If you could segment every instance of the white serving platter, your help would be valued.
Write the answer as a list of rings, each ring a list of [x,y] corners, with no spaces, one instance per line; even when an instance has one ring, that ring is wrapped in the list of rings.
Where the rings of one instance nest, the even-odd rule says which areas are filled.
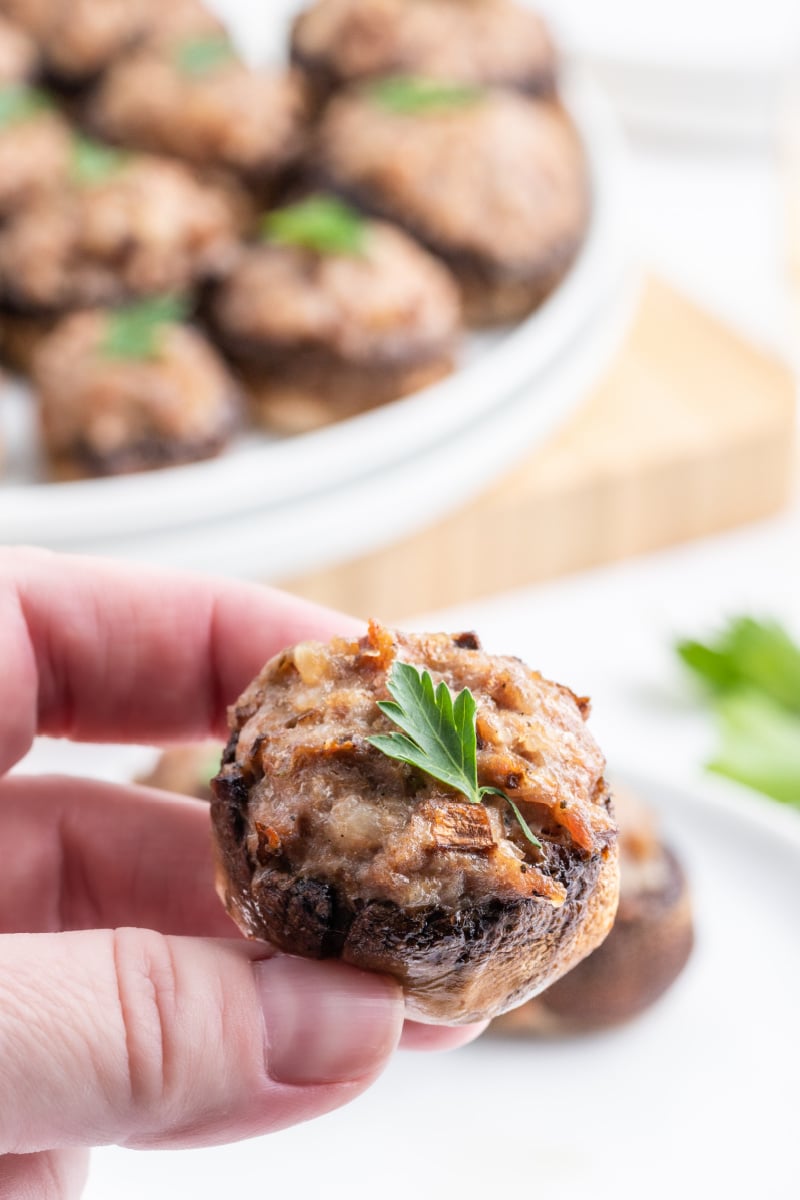
[[[774,142],[778,117],[792,72],[800,72],[800,7],[795,0],[648,0],[598,0],[592,5],[583,0],[523,0],[546,12],[570,56],[591,70],[613,100],[624,121],[637,132],[662,139],[697,141],[718,141],[732,146]]]
[[[654,806],[687,868],[695,905],[697,944],[688,967],[673,989],[651,1011],[615,1031],[548,1043],[483,1039],[472,1047],[444,1056],[400,1054],[376,1086],[352,1105],[315,1122],[268,1137],[224,1148],[144,1154],[110,1147],[95,1153],[85,1200],[160,1200],[185,1195],[201,1200],[241,1194],[339,1200],[441,1200],[445,1197],[558,1196],[560,1200],[674,1200],[674,1196],[788,1197],[796,1194],[796,1136],[800,1050],[797,1013],[800,996],[800,820],[797,815],[727,784],[701,781],[684,788],[623,773],[621,778]]]
[[[44,483],[36,478],[33,407],[21,388],[9,390],[1,406],[9,451],[9,471],[0,487],[0,543],[37,543],[65,550],[83,550],[172,559],[175,545],[185,565],[215,566],[211,553],[180,552],[204,526],[217,524],[221,548],[240,518],[255,522],[266,544],[251,573],[274,577],[318,561],[306,542],[304,554],[284,554],[270,542],[281,518],[277,543],[300,547],[305,524],[292,525],[294,510],[322,513],[321,500],[361,484],[359,503],[363,502],[365,481],[428,453],[444,452],[465,432],[491,420],[494,441],[504,433],[505,452],[487,458],[481,469],[462,472],[457,486],[449,485],[442,501],[456,503],[521,454],[568,412],[581,395],[565,387],[547,397],[556,364],[581,355],[581,345],[594,325],[602,326],[631,276],[625,214],[625,154],[613,116],[600,95],[584,81],[572,80],[566,97],[585,141],[593,198],[592,220],[583,249],[564,282],[538,312],[510,331],[470,338],[457,374],[415,395],[315,433],[279,440],[250,434],[217,460],[155,472],[71,483]],[[531,405],[541,407],[542,419],[520,424],[507,405],[525,392]],[[238,573],[254,562],[252,548],[246,557],[227,553],[228,568]],[[394,535],[408,531],[420,518],[409,505],[409,522],[395,519]],[[363,546],[342,536],[336,554],[357,553]]]

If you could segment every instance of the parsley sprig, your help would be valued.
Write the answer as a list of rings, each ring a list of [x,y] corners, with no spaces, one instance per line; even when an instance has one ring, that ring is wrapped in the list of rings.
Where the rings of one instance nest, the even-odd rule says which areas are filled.
[[[191,78],[201,78],[236,60],[238,55],[227,34],[219,33],[196,36],[182,41],[175,50],[174,58],[175,64],[181,73]]]
[[[42,113],[53,109],[53,102],[47,94],[39,89],[23,83],[15,83],[0,88],[0,129],[23,123],[34,118]]]
[[[121,150],[77,134],[73,140],[70,168],[71,179],[79,186],[89,187],[106,182],[126,166],[130,160],[130,155]]]
[[[262,235],[265,240],[281,245],[300,247],[321,254],[337,254],[352,255],[363,253],[366,235],[365,221],[358,212],[336,197],[318,194],[289,206],[266,213],[262,220]]]
[[[163,335],[166,326],[181,321],[186,316],[187,308],[186,301],[176,295],[151,298],[113,310],[108,316],[102,351],[105,356],[110,358],[137,361],[144,361],[157,358],[161,350]]]
[[[682,661],[706,686],[717,723],[719,736],[717,755],[707,764],[709,770],[749,786],[781,802],[800,808],[800,647],[778,622],[746,616],[735,617],[710,641],[684,640],[675,647]]]
[[[372,100],[390,112],[412,114],[454,110],[470,106],[480,102],[485,96],[484,89],[475,85],[463,84],[409,75],[388,76],[368,86],[367,92]]]
[[[775,620],[761,620],[748,616],[740,616],[732,619],[716,638],[706,644],[695,639],[678,642],[677,650],[684,663],[718,693],[740,686],[748,686],[763,692],[777,702],[800,714],[800,650],[786,630]]]
[[[378,708],[404,732],[375,735],[366,741],[389,757],[415,767],[466,797],[471,803],[480,804],[486,795],[497,795],[509,804],[525,836],[532,845],[540,847],[541,843],[532,832],[514,801],[502,790],[489,786],[479,786],[477,772],[476,702],[469,689],[465,688],[454,699],[446,683],[442,680],[435,689],[430,673],[396,659],[387,680],[387,687],[393,701],[378,701]]]

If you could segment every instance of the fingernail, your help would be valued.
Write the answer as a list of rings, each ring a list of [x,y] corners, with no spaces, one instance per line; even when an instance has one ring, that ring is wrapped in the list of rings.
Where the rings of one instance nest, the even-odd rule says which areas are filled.
[[[392,980],[331,961],[321,962],[286,956],[254,963],[266,1031],[266,1063],[269,1076],[278,1082],[301,1085],[343,1082],[365,1076],[380,1067],[396,1046],[402,1029],[403,1006],[400,988]]]

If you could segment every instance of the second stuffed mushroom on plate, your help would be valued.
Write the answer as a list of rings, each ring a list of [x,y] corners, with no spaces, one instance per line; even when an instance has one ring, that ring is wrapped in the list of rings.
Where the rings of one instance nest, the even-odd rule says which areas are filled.
[[[67,316],[40,344],[33,359],[33,382],[40,405],[43,446],[53,477],[63,479],[119,474],[195,461],[213,456],[223,448],[239,423],[239,392],[217,353],[201,334],[180,321],[180,306],[171,298],[161,298],[118,310],[92,310]]]
[[[220,287],[212,306],[213,321],[223,344],[243,371],[259,417],[265,425],[282,432],[302,432],[403,396],[445,376],[452,369],[459,328],[458,292],[446,269],[403,232],[384,223],[367,220],[342,203],[328,196],[315,196],[265,216],[263,242],[248,247]]]
[[[327,185],[376,215],[398,222],[449,265],[460,282],[468,321],[477,325],[517,320],[533,310],[557,286],[578,253],[589,221],[590,197],[583,143],[564,108],[513,93],[416,78],[394,77],[336,96],[327,109],[319,129],[316,168]]]
[[[87,108],[89,123],[96,132],[112,141],[153,152],[171,154],[203,167],[228,170],[259,186],[279,184],[286,171],[293,166],[303,148],[307,115],[306,93],[298,72],[255,70],[244,63],[225,34],[219,33],[146,48],[125,57],[109,72]]]

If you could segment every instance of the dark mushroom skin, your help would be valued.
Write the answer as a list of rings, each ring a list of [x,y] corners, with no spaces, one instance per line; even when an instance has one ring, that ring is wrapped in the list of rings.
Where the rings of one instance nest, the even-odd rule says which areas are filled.
[[[504,1011],[543,989],[601,942],[613,920],[618,890],[616,834],[602,755],[584,725],[587,703],[511,658],[486,655],[473,635],[393,633],[373,623],[364,639],[301,644],[272,659],[229,712],[231,735],[220,772],[213,781],[212,823],[217,847],[218,892],[244,934],[265,939],[287,952],[315,958],[336,957],[361,968],[391,974],[403,984],[409,1016],[430,1023],[467,1024]],[[423,773],[392,760],[367,742],[367,736],[392,728],[376,704],[387,697],[386,678],[396,658],[427,668],[454,693],[469,685],[477,703],[478,773],[481,785],[508,787],[543,846],[532,847],[504,801],[493,796],[476,806]]]
[[[618,1025],[639,1015],[655,1003],[675,982],[689,959],[694,941],[691,897],[687,877],[675,852],[660,839],[654,819],[641,804],[626,793],[615,792],[620,832],[620,902],[613,928],[603,944],[569,973],[536,998],[493,1022],[493,1032],[512,1035],[569,1035]]]
[[[507,86],[538,96],[553,96],[556,87],[558,59],[546,25],[538,14],[509,0],[380,0],[318,0],[295,18],[291,38],[292,61],[304,71],[318,104],[328,99],[331,93],[354,82],[394,74],[413,74],[470,84]]]
[[[590,216],[590,191],[583,146],[574,126],[563,107],[498,89],[482,92],[473,102],[422,112],[400,112],[387,109],[369,86],[337,94],[326,109],[318,129],[314,167],[321,183],[370,213],[401,225],[449,266],[460,284],[467,323],[475,326],[499,324],[520,319],[540,305],[568,272],[583,242]]]

